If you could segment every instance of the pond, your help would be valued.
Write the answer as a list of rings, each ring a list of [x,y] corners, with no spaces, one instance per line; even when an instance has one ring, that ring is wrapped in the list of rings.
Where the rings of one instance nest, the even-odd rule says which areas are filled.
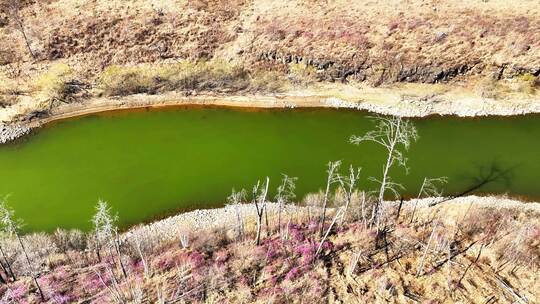
[[[222,206],[231,189],[250,188],[259,179],[269,175],[272,189],[276,187],[282,173],[297,177],[297,195],[301,197],[324,187],[326,163],[332,160],[343,160],[342,172],[350,165],[362,167],[361,189],[376,189],[376,184],[367,180],[369,176],[380,177],[386,152],[379,146],[367,142],[358,146],[347,143],[352,134],[362,134],[374,127],[367,113],[349,110],[315,109],[277,110],[243,110],[223,108],[208,108],[178,107],[165,110],[116,111],[76,118],[53,123],[14,143],[0,146],[0,195],[7,198],[9,204],[25,222],[24,231],[53,230],[57,227],[88,229],[95,205],[100,198],[108,201],[119,216],[122,227],[192,209]],[[534,116],[468,119],[452,117],[433,117],[415,120],[420,138],[408,151],[410,171],[408,175],[398,166],[391,173],[394,180],[405,185],[404,197],[416,196],[424,177],[448,176],[445,194],[457,194],[465,192],[507,194],[535,199],[540,198],[540,151],[540,120]],[[484,179],[491,181],[477,189]]]

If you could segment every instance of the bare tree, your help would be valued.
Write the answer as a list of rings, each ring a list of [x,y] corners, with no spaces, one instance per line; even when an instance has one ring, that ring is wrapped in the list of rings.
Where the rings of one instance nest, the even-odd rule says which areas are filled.
[[[18,241],[28,266],[32,278],[39,292],[42,301],[45,301],[45,297],[40,285],[38,281],[38,276],[30,259],[22,238],[19,231],[22,225],[22,221],[16,219],[14,215],[14,211],[8,207],[4,200],[0,202],[0,224],[3,232],[8,235],[15,236]]]
[[[106,201],[100,199],[96,207],[96,212],[92,219],[92,223],[94,228],[95,246],[96,254],[100,262],[101,260],[101,250],[103,246],[110,243],[114,236],[116,227],[115,223],[117,220],[117,216],[112,214],[111,209]]]
[[[148,278],[152,276],[152,274],[148,264],[145,256],[141,247],[142,243],[142,240],[141,240],[139,235],[135,234],[134,235],[133,239],[132,237],[133,243],[133,244],[141,260],[143,267],[144,272],[144,276]]]
[[[278,204],[278,230],[281,235],[281,228],[282,210],[285,205],[290,202],[296,197],[295,192],[295,187],[296,187],[295,183],[297,179],[296,177],[290,177],[284,174],[280,186],[278,186],[277,193],[275,197],[276,201]]]
[[[257,221],[256,242],[256,246],[260,245],[260,240],[262,225],[263,216],[265,211],[267,207],[267,201],[266,199],[268,191],[269,183],[269,179],[270,178],[266,177],[266,182],[261,186],[259,180],[253,188],[252,194],[253,192],[252,202],[255,206],[257,215]]]
[[[183,233],[180,236],[180,243],[183,249],[187,249],[189,246],[189,238],[187,234]]]
[[[354,144],[359,144],[366,141],[374,142],[384,147],[387,151],[387,158],[383,168],[382,180],[378,181],[380,185],[378,200],[375,205],[374,212],[376,227],[379,229],[381,214],[380,208],[384,199],[385,193],[389,190],[397,194],[397,188],[403,188],[399,184],[392,182],[389,175],[390,168],[396,163],[404,168],[408,174],[407,159],[404,155],[402,150],[408,150],[412,141],[416,141],[418,137],[416,127],[409,121],[396,116],[388,117],[379,116],[374,118],[377,124],[376,128],[362,136],[353,135],[349,141]]]
[[[359,179],[361,168],[356,169],[351,165],[349,168],[349,175],[345,177],[342,177],[339,181],[345,193],[345,205],[341,222],[342,224],[345,219],[348,208],[351,202],[353,194],[356,188]]]
[[[110,252],[109,253],[112,258],[113,254],[111,250],[115,251],[118,258],[118,262],[125,279],[127,280],[128,276],[120,248],[120,238],[116,224],[118,220],[118,215],[114,214],[106,201],[100,199],[96,207],[96,212],[92,218],[92,222],[94,226],[94,232],[96,240],[96,252],[100,261],[102,260],[99,252],[103,246],[108,246]]]
[[[422,184],[420,189],[412,211],[410,223],[414,221],[415,212],[417,207],[418,200],[423,196],[432,197],[438,197],[442,196],[442,189],[438,188],[439,184],[441,186],[449,180],[445,177],[431,178],[425,177]]]
[[[233,208],[236,214],[237,220],[237,237],[239,240],[243,239],[245,233],[244,220],[239,210],[239,204],[240,204],[245,201],[246,197],[246,192],[243,188],[242,190],[237,192],[233,189],[231,194],[227,199],[228,204]]]
[[[128,278],[126,268],[122,256],[120,248],[120,239],[118,233],[118,227],[115,225],[118,220],[118,216],[112,214],[112,211],[107,202],[100,199],[96,207],[96,212],[92,220],[96,241],[96,251],[100,260],[101,260],[99,251],[103,245],[109,245],[109,249],[114,249],[118,258],[120,267],[124,277],[126,280]]]
[[[16,29],[20,32],[24,39],[28,51],[34,60],[36,58],[35,54],[32,50],[30,40],[27,34],[24,19],[21,14],[22,6],[21,0],[6,0],[2,2],[3,8],[9,17],[9,19],[13,22]]]
[[[341,164],[341,161],[337,161],[333,162],[329,162],[327,172],[327,182],[326,187],[323,198],[323,207],[322,214],[320,220],[320,237],[323,237],[324,231],[324,226],[326,218],[326,211],[329,199],[330,189],[331,191],[331,186],[335,183],[339,182],[341,177],[338,172],[339,168]]]

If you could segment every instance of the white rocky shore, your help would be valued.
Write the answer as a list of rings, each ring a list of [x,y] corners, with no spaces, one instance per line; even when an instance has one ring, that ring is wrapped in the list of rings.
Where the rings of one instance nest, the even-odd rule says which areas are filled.
[[[443,115],[463,117],[507,116],[513,116],[540,113],[540,102],[527,101],[507,103],[488,99],[476,100],[472,100],[448,101],[434,96],[431,98],[420,99],[416,98],[403,98],[398,102],[379,103],[369,102],[352,102],[333,97],[322,100],[321,102],[324,106],[336,108],[336,109],[343,108],[361,110],[378,114],[399,116],[402,117],[424,117],[432,115]]]
[[[29,134],[32,129],[32,128],[29,127],[24,125],[16,124],[13,124],[9,125],[0,125],[0,144],[3,144],[12,141],[25,135]]]

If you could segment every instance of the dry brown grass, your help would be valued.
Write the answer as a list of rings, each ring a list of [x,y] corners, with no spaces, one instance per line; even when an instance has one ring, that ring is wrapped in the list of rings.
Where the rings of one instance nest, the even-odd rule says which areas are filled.
[[[112,64],[126,64],[165,61],[171,59],[207,59],[217,57],[255,64],[269,59],[274,65],[302,61],[322,70],[321,75],[328,79],[340,79],[346,76],[369,80],[376,84],[397,81],[412,81],[427,82],[440,81],[473,74],[515,76],[526,72],[537,73],[540,65],[540,56],[535,50],[540,48],[540,11],[535,0],[521,1],[517,4],[499,0],[489,1],[390,1],[380,2],[358,1],[277,1],[259,0],[251,2],[238,0],[222,1],[177,0],[145,1],[109,1],[57,0],[53,1],[39,1],[23,10],[32,46],[43,60],[64,58],[81,65],[94,72]],[[4,62],[29,59],[19,34],[8,25],[1,27],[0,45],[16,51],[14,57],[0,50]]]

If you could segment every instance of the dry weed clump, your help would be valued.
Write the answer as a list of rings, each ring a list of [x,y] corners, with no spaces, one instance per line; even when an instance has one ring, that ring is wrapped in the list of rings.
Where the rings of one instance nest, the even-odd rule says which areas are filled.
[[[178,63],[155,66],[142,65],[133,67],[111,66],[105,69],[100,78],[99,85],[105,95],[112,96],[120,96],[141,93],[155,94],[160,92],[175,91],[185,91],[189,92],[198,91],[235,92],[241,91],[256,92],[274,92],[279,91],[283,84],[282,77],[276,73],[259,71],[251,73],[243,67],[218,60],[210,61],[183,61]]]
[[[517,84],[518,82],[516,90],[519,92],[523,92],[529,94],[533,94],[540,89],[540,76],[533,76],[535,75],[528,73],[526,73],[517,78],[516,80]]]
[[[67,96],[71,94],[70,89],[68,82],[72,79],[73,75],[72,69],[66,64],[54,64],[35,81],[36,90],[45,98],[51,100],[65,100]]]
[[[304,64],[296,63],[291,63],[288,67],[288,76],[291,82],[294,84],[308,85],[318,81],[317,70],[312,66]]]
[[[101,75],[99,81],[105,95],[114,96],[142,93],[148,92],[155,87],[155,80],[149,70],[143,69],[136,67],[128,67],[110,66],[105,69]]]
[[[484,77],[483,79],[479,80],[475,86],[475,90],[477,94],[481,97],[486,98],[497,99],[500,95],[500,88],[498,82],[491,76],[487,76],[489,77]]]

